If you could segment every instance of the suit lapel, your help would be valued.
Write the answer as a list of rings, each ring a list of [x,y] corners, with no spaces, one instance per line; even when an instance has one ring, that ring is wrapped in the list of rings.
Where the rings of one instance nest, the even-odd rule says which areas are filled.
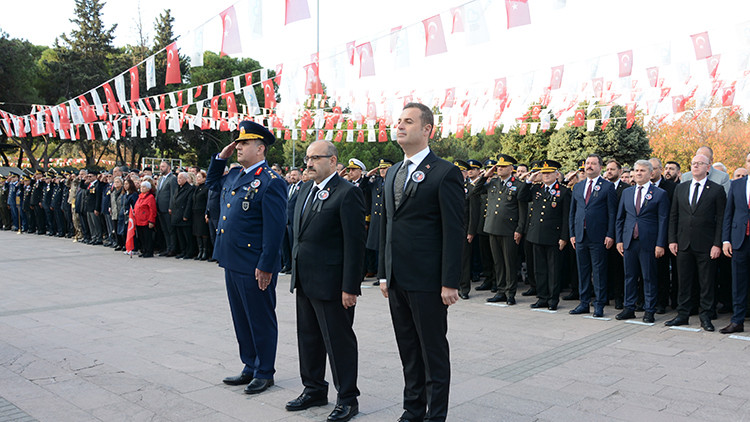
[[[294,225],[294,230],[295,236],[299,233],[301,224],[301,218],[302,210],[304,206],[304,202],[308,195],[314,184],[315,183],[311,182],[300,188],[297,199],[297,202],[295,206]]]
[[[316,208],[325,206],[326,202],[331,200],[331,197],[339,183],[340,177],[336,173],[328,182],[325,187],[325,188],[320,191],[327,191],[328,195],[325,200],[317,199],[317,204],[313,204],[315,198],[311,197],[306,207],[311,207],[315,205]],[[315,214],[319,212],[314,208],[309,210],[307,215],[302,217],[305,219],[301,222],[300,233],[302,233],[307,227]],[[311,184],[310,189],[307,190],[308,194],[312,188],[313,184]],[[305,198],[308,197],[306,193]],[[316,196],[320,194],[318,193]]]
[[[422,183],[429,175],[430,170],[433,168],[432,163],[438,158],[430,151],[426,157],[422,161],[412,174],[407,180],[403,196],[398,208],[400,208],[408,201],[409,197],[413,196],[420,183]],[[423,172],[423,179],[419,182],[413,181],[417,172]],[[395,190],[398,187],[394,187]]]
[[[710,181],[706,180],[705,184],[695,207],[695,210],[693,210],[693,213],[697,212],[701,207],[701,205],[704,201],[705,198],[710,195],[712,191],[710,187],[709,182]],[[688,189],[689,191],[692,189]]]

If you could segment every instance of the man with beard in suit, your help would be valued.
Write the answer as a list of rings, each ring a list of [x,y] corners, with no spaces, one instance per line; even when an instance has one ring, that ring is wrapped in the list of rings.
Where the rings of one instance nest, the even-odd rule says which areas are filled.
[[[329,360],[334,383],[338,393],[336,405],[327,421],[348,421],[358,413],[357,367],[358,363],[357,338],[352,328],[357,297],[360,293],[361,274],[365,249],[365,201],[360,189],[339,176],[335,170],[339,152],[330,141],[315,141],[308,147],[305,162],[313,183],[307,183],[301,188],[294,212],[294,243],[292,251],[292,273],[290,291],[296,290],[297,333],[301,378],[305,389],[300,396],[286,404],[286,410],[296,411],[327,404],[328,384],[325,380],[326,354]]]
[[[708,331],[715,331],[710,317],[714,299],[714,289],[717,261],[721,253],[722,239],[722,223],[726,201],[726,193],[720,185],[708,179],[710,164],[710,160],[707,156],[698,154],[691,161],[691,176],[686,183],[681,183],[677,186],[672,203],[669,224],[669,248],[677,257],[679,279],[678,298],[678,315],[664,324],[668,326],[678,326],[688,324],[691,305],[691,291],[694,283],[700,283],[700,315],[701,327]]]
[[[449,347],[447,339],[447,308],[459,300],[458,289],[461,267],[461,253],[465,236],[463,228],[463,182],[460,171],[450,163],[437,157],[427,146],[434,126],[434,117],[429,107],[418,103],[408,103],[399,117],[397,128],[397,140],[404,152],[404,160],[390,168],[386,176],[384,193],[385,197],[384,217],[380,235],[379,266],[380,290],[388,300],[405,380],[403,412],[400,421],[442,421],[446,419],[449,401],[450,373]]]
[[[610,248],[607,252],[608,261],[607,265],[608,297],[614,300],[615,309],[619,310],[623,310],[624,294],[624,269],[623,256],[618,252],[616,248]],[[605,178],[614,184],[617,197],[617,203],[619,203],[623,191],[630,186],[621,180],[622,168],[621,164],[617,160],[611,159],[607,163],[605,169]]]

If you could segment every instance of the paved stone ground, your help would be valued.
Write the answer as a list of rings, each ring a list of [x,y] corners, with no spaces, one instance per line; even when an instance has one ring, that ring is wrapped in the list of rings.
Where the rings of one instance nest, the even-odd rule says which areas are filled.
[[[161,258],[133,260],[112,250],[49,237],[0,232],[0,405],[0,421],[303,421],[324,420],[336,401],[332,386],[327,406],[296,413],[284,411],[284,404],[302,392],[298,372],[293,295],[288,293],[289,276],[282,276],[277,289],[280,334],[275,387],[258,396],[246,396],[240,387],[224,386],[220,380],[241,370],[223,283],[223,271],[212,263]],[[566,313],[575,303],[565,302],[557,314],[529,310],[530,298],[521,298],[515,307],[487,306],[484,295],[477,292],[448,311],[453,375],[449,419],[455,421],[591,421],[612,420],[681,421],[749,420],[750,412],[750,337],[731,338],[717,333],[668,329],[661,324],[672,315],[657,316],[657,324],[650,326],[572,316]],[[357,307],[355,327],[360,345],[360,414],[355,421],[395,421],[401,413],[402,375],[386,301],[375,288],[365,289]],[[714,322],[718,328],[728,323],[726,315]],[[605,317],[614,317],[615,310],[606,307]],[[695,316],[690,327],[699,327]]]

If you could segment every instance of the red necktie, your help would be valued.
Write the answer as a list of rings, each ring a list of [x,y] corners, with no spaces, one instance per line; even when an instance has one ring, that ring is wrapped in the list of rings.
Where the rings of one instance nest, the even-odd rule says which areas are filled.
[[[635,204],[636,215],[639,215],[641,208],[641,200],[642,190],[643,186],[638,186],[637,189],[637,193],[636,197]],[[636,221],[633,232],[633,238],[636,239],[639,237],[638,222]]]
[[[591,195],[593,183],[593,180],[589,180],[588,183],[586,192],[585,197],[585,203],[588,204]]]

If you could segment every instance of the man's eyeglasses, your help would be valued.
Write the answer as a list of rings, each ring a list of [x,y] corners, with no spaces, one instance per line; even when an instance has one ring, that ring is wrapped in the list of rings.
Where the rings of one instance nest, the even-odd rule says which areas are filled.
[[[311,156],[306,156],[303,158],[303,162],[306,164],[310,161],[316,161],[322,158],[329,158],[333,156],[334,155],[313,155]]]

